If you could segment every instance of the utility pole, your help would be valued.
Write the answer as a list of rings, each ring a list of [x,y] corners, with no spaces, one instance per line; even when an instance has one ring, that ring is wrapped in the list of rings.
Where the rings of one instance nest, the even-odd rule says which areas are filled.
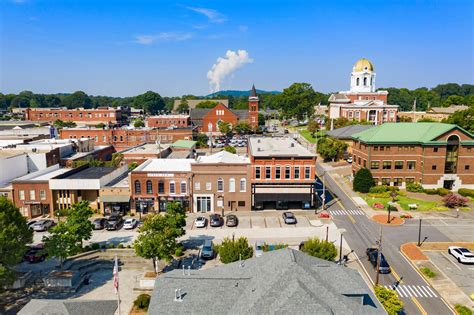
[[[375,286],[377,286],[379,282],[380,266],[382,246],[382,227],[380,227],[380,235],[378,243],[377,263],[376,270],[376,277]]]
[[[324,169],[322,176],[323,181],[322,182],[323,186],[322,203],[322,209],[324,212],[325,208],[325,198],[326,200],[325,193],[325,172],[326,172]]]
[[[421,231],[422,219],[420,216],[419,223],[418,239],[418,241],[417,246],[420,247],[421,245]]]

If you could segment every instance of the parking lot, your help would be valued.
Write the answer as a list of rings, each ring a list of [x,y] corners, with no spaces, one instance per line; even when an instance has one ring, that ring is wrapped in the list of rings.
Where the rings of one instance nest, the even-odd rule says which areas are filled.
[[[474,293],[474,265],[468,265],[459,263],[455,258],[446,251],[432,251],[428,252],[425,252],[430,259],[432,263],[457,285],[461,290],[469,296],[469,295]]]

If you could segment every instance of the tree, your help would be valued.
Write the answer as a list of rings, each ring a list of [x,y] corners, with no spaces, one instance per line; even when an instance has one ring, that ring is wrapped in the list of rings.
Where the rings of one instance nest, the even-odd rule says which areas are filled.
[[[425,117],[420,119],[416,122],[437,122],[433,119],[428,117]]]
[[[146,113],[151,114],[157,114],[157,113],[165,108],[165,103],[162,97],[158,93],[151,91],[147,91],[146,93],[139,95],[135,97],[133,103],[134,107],[143,109]]]
[[[353,181],[353,190],[356,191],[364,193],[368,193],[371,187],[375,186],[375,183],[371,173],[369,169],[365,168],[361,168],[356,174]]]
[[[375,287],[375,292],[376,296],[383,306],[389,315],[395,315],[399,314],[399,312],[403,310],[404,305],[403,303],[399,298],[396,292],[396,291],[388,289],[380,285],[379,285]]]
[[[283,90],[283,93],[277,95],[275,99],[275,106],[280,109],[285,117],[294,117],[301,121],[305,117],[309,117],[313,114],[315,105],[321,102],[324,97],[323,94],[315,92],[309,83],[293,83],[291,86]]]
[[[347,118],[343,117],[339,117],[333,121],[333,128],[336,129],[344,127],[351,125],[351,123]]]
[[[467,131],[474,132],[474,106],[472,106],[467,109],[462,111],[457,111],[450,115],[447,119],[443,120],[443,122],[453,124],[455,124],[467,130]]]
[[[203,148],[207,147],[208,137],[207,135],[200,133],[197,136],[196,140],[197,142],[197,147],[202,148]]]
[[[82,250],[83,241],[90,239],[92,235],[93,225],[89,219],[93,216],[93,211],[90,207],[88,201],[83,200],[83,201],[73,204],[68,210],[68,215],[66,220],[66,224],[70,231],[76,238],[76,240]]]
[[[244,260],[253,257],[253,248],[248,244],[248,240],[244,237],[241,237],[236,240],[233,240],[228,238],[224,238],[222,242],[218,247],[218,253],[220,257],[222,263],[226,264],[237,261],[240,259]]]
[[[67,122],[58,119],[54,121],[53,125],[58,128],[72,128],[76,127],[76,123],[72,121],[65,121]]]
[[[305,241],[303,246],[300,250],[311,256],[330,261],[334,261],[334,260],[337,255],[337,250],[335,246],[332,242],[328,242],[324,240],[321,240],[317,238],[311,238]]]
[[[60,262],[60,268],[63,269],[63,264],[65,259],[80,252],[81,251],[81,247],[77,240],[78,240],[77,236],[74,234],[75,230],[66,222],[60,222],[50,230],[50,236],[43,236],[44,249],[48,254],[49,259],[53,257],[58,259]]]
[[[0,279],[0,292],[4,287],[13,283],[15,278],[16,273],[14,269],[15,265],[21,262],[23,256],[27,249],[26,245],[32,242],[33,236],[33,231],[28,228],[26,220],[21,214],[18,208],[14,206],[14,204],[4,196],[0,196]]]
[[[224,149],[224,151],[226,151],[230,153],[236,154],[237,152],[235,148],[236,147],[229,146],[225,146]]]
[[[450,193],[443,197],[443,202],[445,206],[451,208],[460,207],[464,207],[468,203],[469,199],[458,194]]]
[[[229,122],[219,121],[218,124],[218,128],[221,133],[227,135],[232,133],[232,128]]]
[[[325,137],[318,141],[318,153],[326,160],[334,160],[339,158],[343,155],[346,150],[348,146],[344,141],[329,137]]]
[[[77,108],[82,107],[87,109],[92,108],[92,101],[88,95],[82,91],[77,91],[65,97],[62,102],[67,108]]]
[[[218,106],[218,102],[209,100],[205,100],[201,102],[199,102],[196,106],[196,108],[202,108],[207,109],[214,108],[217,104]]]
[[[455,95],[451,95],[443,102],[443,106],[446,107],[448,107],[452,105],[463,105],[465,101],[465,98],[461,96]]]
[[[107,126],[103,123],[98,123],[100,124],[95,125],[95,128],[102,129],[103,129]]]
[[[266,119],[264,115],[262,113],[258,113],[258,126],[264,126],[265,124]]]
[[[170,261],[178,246],[177,238],[183,236],[185,233],[184,227],[186,223],[185,218],[185,211],[181,204],[177,202],[169,203],[167,207],[167,212],[165,215],[157,214],[147,217],[144,222],[143,226],[139,228],[139,234],[133,244],[136,254],[141,257],[148,259],[152,259],[156,273],[158,273],[158,261],[163,260]]]
[[[240,134],[247,134],[251,132],[252,130],[251,126],[246,122],[239,122],[235,127],[235,131]]]
[[[315,135],[320,128],[320,126],[318,122],[314,120],[310,120],[308,124],[307,129],[311,134],[314,139]]]
[[[188,101],[186,99],[182,99],[180,103],[177,108],[177,112],[182,113],[187,113],[189,112],[189,108]]]
[[[145,124],[143,120],[141,119],[136,119],[134,122],[134,127],[136,128],[140,128],[145,127]]]

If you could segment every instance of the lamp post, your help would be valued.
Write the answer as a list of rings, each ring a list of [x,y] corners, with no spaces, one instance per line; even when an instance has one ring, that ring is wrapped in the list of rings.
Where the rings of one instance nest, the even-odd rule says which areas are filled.
[[[211,122],[209,122],[208,125],[209,136],[210,142],[210,152],[212,156],[213,147],[212,136],[212,132],[213,126]]]
[[[420,247],[424,241],[428,239],[428,237],[424,237],[423,241],[421,241],[421,229],[422,223],[422,219],[420,216],[419,222],[418,237],[418,241],[417,246]]]
[[[394,190],[391,194],[392,200],[392,204],[389,204],[388,207],[388,214],[387,223],[390,224],[391,222],[391,213],[392,205],[395,201],[396,196],[397,198],[397,194]]]
[[[340,235],[340,240],[339,257],[339,262],[341,265],[342,261],[342,245],[343,235],[346,231],[346,230],[342,228],[343,229],[339,229]]]

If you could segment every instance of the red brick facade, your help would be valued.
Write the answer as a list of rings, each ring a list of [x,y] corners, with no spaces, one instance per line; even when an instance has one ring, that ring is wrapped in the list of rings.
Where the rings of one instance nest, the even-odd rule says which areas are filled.
[[[230,124],[235,127],[238,122],[238,118],[236,114],[235,114],[228,108],[222,104],[218,104],[206,114],[203,118],[202,123],[203,129],[206,133],[210,131],[208,128],[209,124],[212,124],[212,132],[218,132],[218,122],[222,121]]]
[[[146,121],[147,126],[151,128],[166,128],[173,127],[182,128],[189,127],[190,125],[190,119],[189,115],[161,115],[159,116],[152,116],[147,118]]]
[[[20,182],[22,181],[12,182],[14,204],[19,208],[22,215],[30,219],[36,217],[47,214],[50,214],[50,209],[52,209],[52,196],[49,187],[48,181],[34,182],[28,181]]]
[[[112,108],[101,107],[94,109],[87,109],[79,108],[75,109],[57,108],[28,108],[25,113],[25,119],[32,121],[45,121],[53,124],[55,120],[69,121],[79,124],[94,125],[101,123],[114,125],[122,122],[122,112],[120,109]]]

